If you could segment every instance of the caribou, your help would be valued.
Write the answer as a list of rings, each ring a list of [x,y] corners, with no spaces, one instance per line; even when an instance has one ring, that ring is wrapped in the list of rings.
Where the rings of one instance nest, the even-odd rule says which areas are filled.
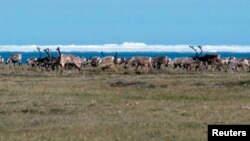
[[[161,69],[162,65],[165,65],[163,66],[168,67],[170,63],[171,59],[167,57],[163,56],[159,56],[161,57],[156,57],[152,58],[152,64],[153,68],[157,69]]]
[[[124,57],[120,57],[122,58],[118,58],[114,60],[114,63],[117,65],[121,65],[125,63],[126,62],[126,58]]]
[[[91,57],[89,61],[89,62],[92,67],[98,67],[99,66],[101,62],[101,58],[96,56],[92,57]]]
[[[80,57],[81,61],[81,67],[86,67],[88,65],[88,61],[87,58],[83,57]]]
[[[0,56],[0,65],[4,65],[2,67],[3,70],[4,68],[5,59],[1,57],[1,54]]]
[[[117,57],[117,53],[116,52],[115,56],[105,56],[103,52],[101,52],[101,54],[103,58],[100,63],[100,64],[109,63],[114,63],[114,61]]]
[[[200,69],[200,62],[196,60],[192,59],[194,58],[185,57],[183,58],[176,58],[172,61],[171,65],[172,63],[173,69],[179,68],[178,69],[188,70],[192,70],[194,67],[196,71],[199,69]]]
[[[250,67],[248,59],[242,58],[238,60],[234,57],[230,57],[229,59],[229,63],[228,63],[230,68],[234,71],[239,71],[239,69],[240,67],[242,72],[243,70],[244,72],[245,68],[249,71],[249,65]]]
[[[28,58],[26,61],[26,63],[28,66],[35,67],[37,66],[37,58]]]
[[[47,70],[49,70],[50,67],[52,70],[55,70],[56,67],[58,70],[58,58],[53,56],[51,53],[51,50],[48,48],[44,50],[46,52],[47,56],[47,61],[46,62],[47,66]]]
[[[1,54],[0,57],[0,64],[4,64],[5,61],[4,58],[1,57]]]
[[[58,51],[59,55],[57,58],[57,60],[58,64],[62,67],[61,70],[61,74],[65,68],[66,63],[67,64],[71,64],[75,66],[79,71],[80,73],[81,69],[81,65],[82,61],[80,57],[72,56],[74,55],[69,55],[61,54],[61,53],[59,46],[56,50]]]
[[[187,60],[191,60],[193,58],[184,57],[186,58],[175,58],[171,63],[171,64],[173,68],[174,69],[178,68],[179,69],[183,68],[182,69],[186,68],[182,65],[186,64],[182,62],[187,62]],[[194,61],[192,60],[193,61],[189,63],[191,63]]]
[[[14,54],[10,56],[7,60],[6,64],[10,64],[13,63],[14,65],[15,68],[15,64],[18,63],[20,67],[21,65],[22,67],[22,54]]]
[[[195,51],[196,54],[193,58],[192,56],[193,60],[194,60],[198,62],[201,62],[200,65],[203,65],[203,66],[199,66],[202,67],[204,66],[206,68],[204,69],[208,70],[208,65],[212,65],[212,68],[215,67],[214,65],[218,64],[220,57],[220,55],[216,54],[206,54],[202,56],[199,56],[203,53],[202,46],[196,46],[200,49],[200,53],[198,53],[198,51],[193,47],[195,46],[188,46]]]
[[[244,58],[242,58],[238,60],[237,63],[237,71],[240,67],[243,72],[245,70],[246,68],[248,72],[249,70],[249,65],[250,67],[248,59]]]
[[[130,65],[131,67],[135,66],[135,71],[137,72],[139,66],[141,66],[141,70],[143,67],[147,70],[145,71],[148,71],[148,69],[152,69],[152,58],[150,57],[151,58],[145,57],[132,57],[132,58],[127,60],[124,67],[125,68],[127,69]]]
[[[115,65],[120,65],[124,63],[125,63],[126,59],[127,58],[121,57],[123,58],[118,58],[118,53],[116,51],[114,58],[113,62],[114,62]]]
[[[217,70],[220,71],[224,70],[225,72],[228,71],[229,65],[229,57],[225,58],[223,58],[219,59],[219,62],[217,64]]]
[[[48,64],[50,61],[50,56],[47,52],[47,49],[44,49],[45,53],[46,51],[47,56],[42,58],[42,54],[40,49],[38,46],[37,49],[39,53],[39,58],[37,60],[37,66],[39,66],[39,68],[42,68],[42,71],[44,67],[47,71],[48,69]]]

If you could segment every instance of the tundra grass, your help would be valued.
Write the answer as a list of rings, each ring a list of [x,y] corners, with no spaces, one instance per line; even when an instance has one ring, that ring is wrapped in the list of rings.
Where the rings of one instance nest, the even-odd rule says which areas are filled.
[[[81,75],[76,71],[66,71],[61,75],[56,72],[49,72],[34,70],[28,70],[24,66],[24,69],[6,69],[0,70],[0,140],[5,141],[49,140],[58,141],[78,140],[95,141],[111,140],[124,141],[132,140],[137,141],[157,140],[170,141],[203,141],[207,140],[207,124],[250,124],[250,73],[195,72],[169,71],[163,71],[148,73],[136,74],[132,72],[104,72],[94,69],[85,69]]]

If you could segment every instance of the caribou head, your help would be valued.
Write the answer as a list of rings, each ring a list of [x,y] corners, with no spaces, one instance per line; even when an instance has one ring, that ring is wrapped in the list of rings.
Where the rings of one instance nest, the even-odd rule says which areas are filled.
[[[57,47],[56,51],[57,50],[59,54],[60,57],[61,55],[60,47]]]

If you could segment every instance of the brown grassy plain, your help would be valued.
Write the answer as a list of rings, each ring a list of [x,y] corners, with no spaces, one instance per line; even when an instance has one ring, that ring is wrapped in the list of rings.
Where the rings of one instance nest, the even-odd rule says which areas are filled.
[[[207,124],[250,124],[250,73],[196,72],[175,72],[171,70],[138,75],[131,72],[126,73],[109,71],[103,72],[97,69],[84,70],[82,75],[75,72],[68,71],[64,72],[62,76],[55,72],[46,72],[27,70],[5,68],[4,70],[0,70],[0,140],[5,141],[49,140],[58,141],[70,140],[75,141],[79,140],[94,141],[115,140],[119,141],[138,140],[145,141],[149,140],[178,141],[203,141],[207,140]]]

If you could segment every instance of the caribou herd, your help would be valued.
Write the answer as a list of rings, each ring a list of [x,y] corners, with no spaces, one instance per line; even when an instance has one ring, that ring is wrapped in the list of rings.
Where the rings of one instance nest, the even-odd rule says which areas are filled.
[[[175,70],[179,69],[189,71],[225,71],[225,72],[230,70],[235,72],[242,71],[250,72],[250,58],[243,58],[237,59],[234,57],[221,58],[219,54],[204,54],[201,46],[188,46],[195,51],[195,55],[191,57],[187,57],[171,59],[165,56],[151,57],[137,56],[130,58],[119,57],[117,52],[112,56],[106,56],[102,51],[100,55],[103,57],[95,56],[88,58],[71,55],[66,54],[62,54],[59,47],[56,49],[58,53],[56,57],[52,55],[51,50],[47,48],[43,50],[46,54],[46,57],[42,57],[42,53],[40,47],[37,48],[40,57],[27,58],[26,62],[29,67],[35,68],[39,68],[46,71],[58,71],[62,72],[67,69],[78,69],[81,73],[81,69],[85,67],[93,67],[100,68],[104,70],[113,66],[120,66],[125,69],[133,69],[137,72],[138,70],[147,72],[151,70],[158,70],[171,68],[171,69]],[[0,64],[12,64],[15,66],[16,62],[22,67],[22,54],[13,54],[6,60],[0,56]]]

